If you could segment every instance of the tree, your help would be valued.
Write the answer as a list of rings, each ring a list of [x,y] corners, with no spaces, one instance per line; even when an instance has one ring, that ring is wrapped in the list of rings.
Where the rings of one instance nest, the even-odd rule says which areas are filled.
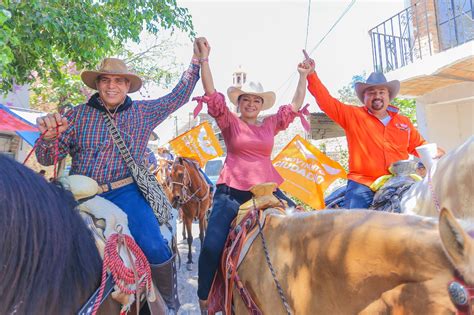
[[[140,44],[135,51],[124,47],[117,51],[116,55],[125,61],[132,70],[135,73],[141,77],[144,83],[143,87],[139,92],[142,96],[147,97],[148,87],[152,83],[167,87],[179,76],[178,67],[175,55],[169,52],[179,44],[174,40],[167,38],[162,38],[159,34],[155,39]],[[95,92],[84,85],[80,78],[80,73],[76,68],[75,63],[70,62],[62,66],[63,73],[62,78],[54,80],[48,76],[41,79],[37,78],[36,71],[32,75],[36,78],[35,82],[31,84],[31,96],[30,94],[31,107],[44,112],[54,112],[61,106],[72,104],[76,105],[83,103]]]
[[[127,42],[139,42],[141,33],[145,31],[157,36],[162,29],[181,30],[193,37],[194,33],[191,18],[186,9],[178,7],[175,0],[110,0],[2,0],[0,7],[0,71],[1,75],[0,90],[5,93],[12,89],[14,84],[35,84],[38,89],[50,86],[53,91],[62,91],[56,94],[57,102],[74,101],[82,97],[78,87],[79,78],[76,69],[90,68],[96,65],[104,57],[127,52]],[[160,78],[166,78],[167,74],[163,73]],[[158,74],[150,77],[157,78]]]
[[[399,108],[401,113],[409,118],[414,125],[418,124],[417,123],[416,112],[416,100],[414,99],[410,99],[394,98],[394,100],[392,100],[392,105],[393,105]]]
[[[354,87],[356,82],[366,82],[366,74],[365,72],[362,74],[353,76],[351,82],[338,91],[339,95],[340,95],[339,100],[344,103],[349,104],[358,105],[362,105],[362,102],[358,98],[355,92]],[[410,99],[394,98],[391,103],[393,105],[399,108],[401,113],[409,118],[416,125],[416,103],[415,99]]]
[[[350,83],[342,88],[343,89],[338,90],[339,96],[340,94],[339,100],[344,103],[354,105],[362,105],[362,104],[355,93],[354,88],[356,82],[364,82],[366,79],[367,74],[366,76],[365,70],[361,75],[354,75]]]

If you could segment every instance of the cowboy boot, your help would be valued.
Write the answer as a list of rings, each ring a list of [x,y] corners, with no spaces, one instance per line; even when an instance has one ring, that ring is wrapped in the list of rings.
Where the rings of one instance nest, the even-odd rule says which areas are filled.
[[[203,300],[199,299],[199,304],[201,315],[208,315],[208,300]]]
[[[180,306],[179,298],[178,297],[177,278],[176,265],[175,260],[176,254],[172,254],[174,255],[167,261],[161,264],[150,264],[152,275],[152,279],[161,294],[169,309],[177,313]]]

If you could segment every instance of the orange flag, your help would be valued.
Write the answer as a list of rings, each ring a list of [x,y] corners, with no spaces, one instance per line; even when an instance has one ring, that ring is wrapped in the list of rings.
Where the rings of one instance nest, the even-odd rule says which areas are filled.
[[[273,165],[279,173],[284,178],[284,182],[280,186],[281,189],[289,193],[315,209],[322,209],[325,207],[324,200],[324,192],[333,181],[338,178],[347,178],[346,172],[340,164],[328,157],[310,143],[297,134],[273,160]]]
[[[199,162],[200,166],[203,167],[206,163],[209,160],[222,155],[223,151],[219,144],[219,142],[215,135],[209,122],[205,121],[197,126],[173,139],[169,143],[175,154],[184,157],[193,159]]]

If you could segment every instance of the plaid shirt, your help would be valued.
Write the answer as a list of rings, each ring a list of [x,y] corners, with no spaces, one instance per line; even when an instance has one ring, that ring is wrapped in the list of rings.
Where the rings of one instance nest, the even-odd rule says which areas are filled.
[[[101,112],[95,108],[83,103],[64,114],[69,124],[67,130],[59,136],[59,160],[70,154],[72,158],[70,174],[79,174],[93,178],[100,184],[113,182],[131,175],[125,163],[108,130]],[[188,70],[184,72],[179,82],[172,92],[156,100],[134,101],[128,109],[115,113],[115,123],[131,154],[137,163],[143,163],[146,148],[153,129],[156,127],[172,113],[189,101],[190,96],[199,78],[199,65],[191,64]],[[46,141],[38,139],[38,145],[35,152],[38,161],[44,165],[52,165],[54,161],[55,149],[54,141]]]

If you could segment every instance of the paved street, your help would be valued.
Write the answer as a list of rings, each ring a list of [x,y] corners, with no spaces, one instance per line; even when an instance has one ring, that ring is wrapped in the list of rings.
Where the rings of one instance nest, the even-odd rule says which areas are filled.
[[[187,271],[186,264],[188,251],[188,247],[186,242],[182,240],[182,224],[178,222],[178,246],[181,259],[181,265],[178,270],[178,287],[181,306],[180,310],[177,314],[190,315],[200,314],[197,295],[197,289],[198,259],[200,250],[199,227],[197,223],[193,223],[193,238],[194,238],[192,250],[194,263],[191,271]]]

